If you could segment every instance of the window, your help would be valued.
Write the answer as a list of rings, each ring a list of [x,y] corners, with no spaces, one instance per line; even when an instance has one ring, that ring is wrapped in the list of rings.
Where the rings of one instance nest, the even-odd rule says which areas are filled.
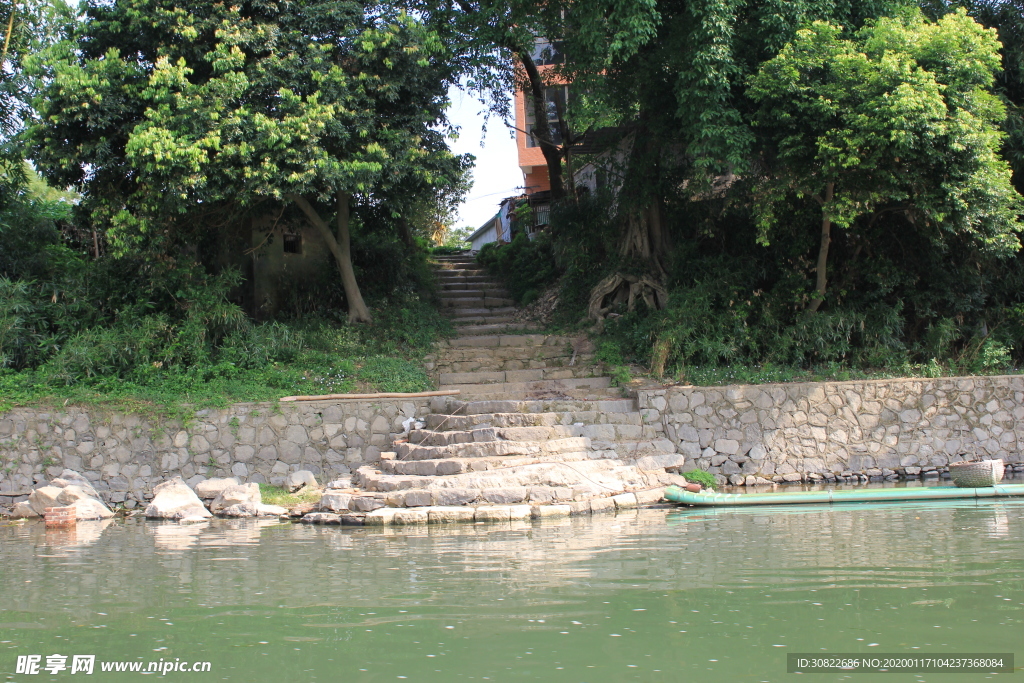
[[[302,254],[302,238],[301,234],[291,233],[284,233],[282,241],[284,253],[298,254]]]
[[[553,144],[560,146],[563,142],[561,121],[559,113],[564,115],[568,98],[568,86],[552,86],[545,89],[545,106],[549,128]],[[527,148],[539,147],[539,141],[533,133],[535,126],[535,120],[533,99],[528,93],[524,103],[526,112]]]

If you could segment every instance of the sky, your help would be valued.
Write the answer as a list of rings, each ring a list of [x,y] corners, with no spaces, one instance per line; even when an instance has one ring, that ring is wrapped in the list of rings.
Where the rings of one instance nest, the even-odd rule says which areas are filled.
[[[455,141],[448,140],[453,153],[471,153],[477,158],[473,172],[473,185],[468,194],[467,199],[459,208],[459,214],[455,223],[456,227],[470,226],[475,230],[497,212],[501,199],[522,193],[523,177],[518,165],[516,146],[510,130],[499,118],[493,116],[488,120],[486,137],[483,137],[484,107],[476,99],[453,87],[449,92],[450,102],[449,117],[452,123],[460,127],[460,138]]]

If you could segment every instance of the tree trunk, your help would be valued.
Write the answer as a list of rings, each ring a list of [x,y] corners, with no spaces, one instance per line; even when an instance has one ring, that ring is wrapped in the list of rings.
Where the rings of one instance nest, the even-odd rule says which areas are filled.
[[[827,282],[826,275],[827,261],[831,239],[830,235],[832,222],[828,215],[828,205],[834,197],[834,182],[828,182],[826,186],[825,194],[822,203],[822,219],[819,252],[816,267],[816,295],[812,300],[806,310],[809,314],[817,311],[823,302],[826,290]]]
[[[337,197],[337,239],[329,226],[319,215],[311,204],[302,195],[292,194],[288,196],[303,212],[311,223],[317,228],[334,257],[339,268],[349,310],[348,322],[372,322],[372,317],[362,298],[355,276],[351,259],[349,224],[349,194],[338,190]]]
[[[404,245],[411,251],[415,250],[416,245],[407,220],[403,215],[397,219],[397,224],[400,237]]]
[[[535,122],[534,127],[534,133],[537,138],[548,169],[551,192],[551,198],[553,202],[564,198],[565,190],[562,178],[561,154],[558,146],[554,144],[550,128],[548,123],[544,83],[539,71],[530,54],[523,50],[517,54],[528,78],[532,95]]]

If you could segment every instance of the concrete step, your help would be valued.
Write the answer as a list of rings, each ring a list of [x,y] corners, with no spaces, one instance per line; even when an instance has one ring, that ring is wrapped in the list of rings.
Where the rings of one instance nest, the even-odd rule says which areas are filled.
[[[547,380],[563,380],[594,377],[592,366],[580,366],[531,369],[496,371],[446,372],[440,373],[440,385],[461,385],[492,384],[526,382],[533,382]],[[601,389],[608,385],[601,383]]]
[[[464,432],[487,427],[501,428],[566,426],[581,424],[589,427],[607,425],[641,426],[643,422],[640,412],[602,412],[595,410],[582,410],[580,411],[567,411],[532,413],[486,413],[466,415],[429,414],[425,419],[427,429],[435,431],[450,430],[457,432]]]
[[[569,337],[558,335],[528,334],[502,335],[478,335],[457,337],[452,339],[444,340],[435,343],[435,348],[441,349],[452,348],[485,347],[528,347],[551,346],[560,347],[564,349],[571,346],[573,339]]]
[[[583,425],[554,425],[548,426],[480,427],[469,430],[461,431],[412,430],[408,437],[408,443],[416,445],[431,446],[444,446],[460,443],[475,443],[491,441],[543,441],[584,436]]]
[[[476,267],[469,264],[462,265],[458,264],[444,267],[436,271],[435,274],[440,281],[444,281],[451,278],[468,277],[490,277],[483,267]]]
[[[457,458],[409,461],[399,460],[381,461],[380,473],[403,476],[447,476],[471,472],[483,472],[542,463],[551,461],[549,456],[508,456],[504,457]],[[578,462],[591,459],[588,452],[560,453],[558,462]]]
[[[502,287],[486,287],[475,286],[459,289],[445,290],[439,293],[439,297],[444,301],[456,299],[491,298],[508,298],[509,296],[506,290]]]
[[[480,401],[537,400],[594,401],[621,398],[622,394],[618,388],[598,389],[545,390],[526,391],[519,389],[512,391],[503,390],[501,385],[485,385],[493,388],[489,389],[480,389],[469,391],[463,391],[463,397],[469,400]],[[467,385],[456,387],[462,389]]]
[[[566,355],[542,359],[523,361],[513,359],[501,360],[490,358],[483,358],[464,361],[451,361],[446,359],[436,362],[427,362],[430,370],[440,372],[465,372],[486,371],[490,372],[511,371],[527,369],[565,369],[586,368],[582,373],[577,372],[572,376],[591,376],[604,374],[603,368],[594,362],[592,356],[577,358],[575,365],[569,365],[572,358]]]
[[[589,425],[607,424],[626,425],[642,425],[643,421],[639,413],[605,413],[598,411],[560,411],[549,413],[482,413],[474,415],[445,415],[438,413],[432,413],[425,418],[427,429],[436,431],[448,429],[456,431],[465,431],[483,427],[550,427],[580,424]]]
[[[458,283],[468,284],[479,283],[488,283],[499,282],[495,278],[489,275],[478,273],[467,274],[463,273],[457,273],[450,271],[437,271],[435,274],[439,284]]]
[[[513,305],[513,300],[509,298],[496,297],[492,296],[478,296],[472,297],[466,296],[462,296],[451,298],[442,295],[441,301],[442,307],[449,308],[463,308],[498,307],[505,307]]]
[[[514,324],[514,314],[486,315],[487,309],[483,309],[486,313],[474,315],[463,315],[459,317],[451,317],[452,322],[456,327],[460,327],[464,325],[471,325],[475,326],[488,325]],[[463,311],[468,309],[454,309],[452,310]]]
[[[451,444],[444,446],[432,446],[401,443],[394,445],[398,460],[415,460],[459,458],[495,457],[519,455],[526,455],[552,457],[564,452],[588,452],[590,448],[590,440],[582,437],[571,437],[544,441],[489,441]]]
[[[536,346],[471,346],[442,349],[443,353],[434,353],[427,356],[427,360],[438,362],[442,361],[453,363],[468,361],[490,360],[505,363],[516,360],[521,361],[541,361],[553,359],[564,359],[566,364],[572,359],[572,349],[565,345],[540,345]],[[577,357],[577,362],[581,363],[588,359],[593,358],[593,355],[580,353]],[[528,369],[525,367],[509,369]]]
[[[520,392],[524,395],[539,392],[555,392],[582,389],[603,389],[611,387],[611,381],[609,377],[588,377],[584,378],[572,378],[553,380],[539,380],[491,383],[457,384],[448,385],[442,382],[440,386],[440,390],[453,389],[459,389],[463,396],[475,393],[511,393]]]
[[[500,308],[481,308],[457,309],[450,312],[450,316],[455,323],[464,318],[468,318],[484,316],[511,316],[515,314],[518,309],[514,307],[502,307]]]
[[[441,283],[442,290],[446,293],[469,290],[500,290],[504,291],[504,286],[499,282],[495,280],[490,281],[468,282],[457,280],[452,280]]]
[[[498,334],[521,331],[538,331],[542,329],[541,325],[531,322],[492,322],[483,324],[467,324],[457,325],[457,330],[460,335],[473,335],[490,336]]]
[[[620,398],[614,399],[603,399],[594,401],[569,399],[534,399],[474,400],[449,399],[444,402],[444,410],[434,410],[439,414],[443,413],[458,416],[485,415],[500,413],[519,413],[530,414],[556,412],[578,412],[593,411],[605,414],[639,412],[635,398]]]
[[[435,476],[401,475],[386,474],[369,466],[360,467],[353,480],[362,488],[372,492],[391,492],[417,490],[435,493],[442,490],[463,489],[474,491],[474,499],[489,490],[505,489],[505,495],[526,497],[532,487],[568,488],[566,495],[581,499],[649,488],[651,482],[657,483],[657,478],[640,472],[637,468],[613,459],[550,461],[491,470],[464,472],[459,474]],[[401,498],[386,501],[388,505],[398,507],[408,503]],[[424,497],[433,503],[433,495]]]

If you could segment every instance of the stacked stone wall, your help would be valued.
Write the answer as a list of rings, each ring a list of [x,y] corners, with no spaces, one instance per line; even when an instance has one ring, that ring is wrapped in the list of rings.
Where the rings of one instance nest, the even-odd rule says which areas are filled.
[[[25,491],[60,474],[65,467],[84,474],[107,501],[133,507],[151,497],[152,486],[178,475],[194,486],[205,478],[235,476],[246,482],[281,484],[289,473],[306,468],[326,480],[347,474],[362,463],[379,461],[381,451],[387,451],[409,417],[424,417],[428,412],[428,398],[399,400],[236,404],[224,409],[199,410],[189,423],[75,408],[58,411],[19,408],[0,415],[0,492]],[[0,506],[8,506],[20,498],[0,496]]]
[[[1022,463],[1020,448],[1024,440],[1024,376],[994,376],[990,377],[885,380],[714,387],[681,387],[639,392],[638,398],[646,423],[655,425],[686,458],[686,470],[697,466],[727,478],[732,483],[761,483],[765,480],[790,481],[858,477],[937,476],[951,462],[980,458],[1002,458],[1008,463]]]

